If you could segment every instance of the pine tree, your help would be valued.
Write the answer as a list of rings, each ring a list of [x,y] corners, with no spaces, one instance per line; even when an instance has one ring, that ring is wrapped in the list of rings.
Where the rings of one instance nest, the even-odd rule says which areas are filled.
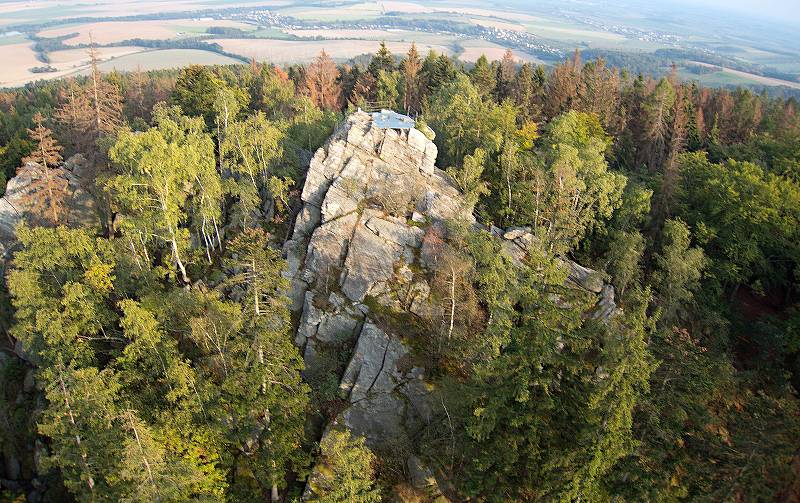
[[[341,87],[338,81],[340,74],[334,63],[323,49],[320,54],[306,69],[305,84],[305,91],[311,99],[314,104],[320,108],[328,110],[338,110],[340,105],[341,95]]]
[[[547,80],[545,96],[544,111],[547,117],[553,118],[561,113],[574,108],[574,104],[577,99],[582,93],[582,84],[580,75],[583,65],[581,61],[580,53],[577,49],[572,58],[561,64],[556,66]]]
[[[690,232],[688,227],[682,220],[667,220],[664,225],[663,236],[664,242],[661,253],[656,256],[655,260],[657,267],[653,280],[658,296],[658,304],[662,311],[662,322],[668,325],[679,321],[694,298],[693,293],[698,287],[702,273],[707,264],[707,260],[702,249],[697,247],[691,247],[690,238]]]
[[[35,177],[30,186],[31,191],[28,197],[31,204],[31,210],[38,219],[49,222],[52,226],[58,225],[62,221],[66,211],[66,200],[68,196],[68,182],[58,165],[63,160],[60,153],[63,149],[52,136],[52,132],[43,125],[43,118],[40,113],[36,113],[33,118],[36,125],[35,130],[28,129],[28,133],[31,139],[36,142],[35,150],[27,157],[23,158],[23,164],[34,163],[29,166],[35,171]]]
[[[620,99],[620,81],[617,69],[608,69],[604,60],[600,58],[583,66],[581,70],[581,82],[577,104],[577,109],[583,112],[590,113],[597,115],[605,129],[612,133],[617,132],[621,124],[621,114],[619,105]]]
[[[92,131],[97,140],[107,135],[114,135],[123,124],[122,105],[122,100],[119,89],[116,85],[104,80],[98,66],[99,60],[97,51],[90,34],[90,47],[88,52],[90,59],[91,70],[89,92],[92,109],[93,126]]]
[[[15,256],[14,269],[8,274],[8,286],[15,309],[16,323],[10,333],[21,342],[26,351],[36,356],[44,366],[52,366],[59,359],[69,366],[76,362],[84,365],[94,359],[96,346],[111,342],[111,336],[106,330],[113,322],[113,288],[111,283],[117,261],[115,248],[108,241],[97,239],[87,230],[73,230],[61,226],[56,228],[22,227],[17,230],[17,236],[22,248]]]
[[[228,375],[223,386],[228,400],[238,413],[233,430],[229,433],[248,459],[254,473],[267,473],[270,498],[275,503],[279,500],[279,489],[283,484],[285,471],[290,468],[301,469],[308,460],[298,446],[304,435],[304,423],[309,391],[300,374],[304,364],[289,335],[290,323],[287,297],[280,294],[289,286],[281,274],[284,264],[277,251],[266,246],[267,236],[259,229],[248,229],[230,242],[228,263],[243,271],[229,280],[229,285],[239,285],[245,288],[247,300],[243,307],[245,321],[241,338],[235,343],[233,361],[240,362]]]
[[[382,41],[378,51],[372,58],[368,67],[368,70],[377,80],[381,71],[388,72],[392,72],[396,70],[396,66],[394,57],[386,45],[385,41]]]
[[[366,108],[372,106],[376,101],[376,97],[377,79],[369,72],[363,72],[359,73],[354,84],[349,100],[352,104],[362,108]]]
[[[417,50],[415,43],[412,44],[406,57],[401,64],[401,68],[403,87],[403,109],[408,114],[417,114],[421,109],[422,99],[424,95],[420,74],[422,67],[422,61]]]
[[[145,122],[149,122],[149,116],[152,106],[148,106],[146,95],[147,93],[146,88],[148,84],[147,77],[139,65],[137,68],[130,76],[125,91],[124,99],[126,107],[126,111],[129,116],[136,118],[140,118]]]
[[[93,171],[87,175],[90,180],[96,176],[105,160],[104,147],[101,140],[106,137],[113,137],[123,125],[123,102],[119,86],[104,78],[99,68],[99,57],[96,48],[90,36],[90,46],[88,52],[91,69],[90,78],[84,86],[78,86],[73,83],[69,86],[67,95],[56,113],[57,118],[68,132],[67,136],[74,148],[87,156],[90,160]]]
[[[643,161],[652,173],[661,171],[668,154],[667,148],[670,136],[676,97],[676,91],[672,84],[666,79],[661,79],[644,101],[642,107],[644,114],[644,138],[647,142],[641,149]]]
[[[679,184],[679,156],[686,148],[688,128],[689,112],[685,88],[680,85],[676,87],[675,99],[669,142],[667,148],[667,154],[661,175],[661,182],[658,197],[654,202],[653,211],[656,221],[659,223],[672,216],[678,196]]]
[[[511,98],[520,111],[520,118],[525,122],[534,122],[540,119],[542,111],[541,102],[541,98],[543,93],[544,79],[539,80],[538,67],[534,70],[532,63],[526,63],[521,66],[519,71],[516,75],[512,85]]]
[[[444,85],[454,81],[458,72],[452,60],[445,54],[438,55],[431,49],[423,62],[421,71],[422,75],[423,87],[428,93],[432,94],[438,91]]]
[[[117,502],[122,495],[113,480],[115,462],[120,454],[119,447],[123,441],[120,434],[112,425],[117,414],[116,401],[120,386],[115,381],[112,372],[100,372],[94,367],[75,369],[59,361],[44,372],[45,390],[48,404],[39,422],[39,432],[49,438],[51,455],[42,460],[43,468],[56,467],[62,472],[66,488],[82,501]]]
[[[59,100],[60,105],[54,114],[59,126],[60,137],[64,139],[68,147],[77,152],[88,153],[93,150],[94,137],[89,133],[92,126],[91,107],[88,93],[76,83],[74,79],[70,79],[67,86]]]
[[[481,55],[476,62],[473,68],[470,72],[470,78],[481,96],[485,98],[493,95],[496,84],[496,79],[495,74],[485,55]]]
[[[510,49],[507,49],[502,58],[497,73],[497,91],[496,95],[499,102],[512,97],[514,89],[515,78],[517,73],[516,71],[517,61]]]
[[[398,100],[400,93],[399,89],[400,85],[400,75],[398,71],[389,72],[382,70],[378,72],[378,77],[375,88],[375,99],[377,104],[383,108],[394,109],[397,107]]]
[[[498,356],[478,364],[468,384],[450,404],[453,409],[467,396],[465,451],[462,458],[465,464],[467,493],[488,501],[601,501],[606,477],[619,459],[633,451],[632,416],[638,400],[646,392],[652,361],[644,344],[648,321],[641,307],[623,317],[612,318],[607,325],[588,320],[581,313],[593,303],[581,293],[562,287],[565,273],[554,259],[535,253],[530,256],[518,289],[513,294],[517,311],[514,322],[508,329],[508,342],[502,346]]]

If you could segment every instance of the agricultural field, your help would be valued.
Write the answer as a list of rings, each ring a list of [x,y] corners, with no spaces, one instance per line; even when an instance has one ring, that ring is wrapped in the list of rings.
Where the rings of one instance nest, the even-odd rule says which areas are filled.
[[[16,1],[0,2],[0,26],[82,17],[117,17],[121,13],[141,15],[189,11],[214,8],[244,7],[256,4],[261,6],[278,7],[291,4],[288,0],[243,1],[239,0],[218,0],[213,2],[206,0],[147,0],[143,1],[131,0],[95,0],[88,2],[81,0],[26,0]]]
[[[204,34],[209,27],[229,27],[247,30],[255,30],[254,26],[240,22],[225,20],[203,19],[178,19],[172,20],[105,22],[90,23],[78,25],[69,25],[57,28],[45,30],[37,34],[42,37],[57,37],[77,33],[77,35],[64,41],[65,45],[87,44],[90,40],[90,34],[96,44],[100,45],[114,43],[134,38],[149,39],[170,39]]]
[[[508,49],[506,47],[486,41],[476,39],[459,41],[460,52],[456,54],[458,59],[464,62],[471,63],[475,62],[481,55],[485,55],[490,61],[495,60],[500,60]],[[519,51],[515,51],[514,55],[519,63],[532,62],[541,63],[541,60],[529,54]]]
[[[86,68],[89,63],[89,57],[86,49],[72,49],[54,52],[50,53],[50,66],[57,70],[53,72],[41,73],[30,72],[30,68],[46,66],[44,62],[38,61],[31,42],[18,44],[0,45],[0,58],[6,65],[5,69],[0,76],[0,87],[22,85],[31,81],[62,77],[77,73]],[[121,57],[143,51],[141,47],[101,47],[97,49],[98,55],[102,60]]]
[[[103,57],[117,60],[156,49],[196,50],[179,54],[196,57],[199,63],[210,59],[203,42],[217,42],[228,54],[286,64],[311,61],[323,48],[339,62],[376,50],[378,41],[386,41],[393,53],[404,53],[413,41],[423,53],[430,49],[452,55],[469,64],[482,55],[497,60],[510,47],[519,59],[550,65],[567,57],[575,49],[595,51],[595,55],[625,53],[619,64],[632,68],[642,58],[646,73],[663,73],[672,61],[671,56],[653,56],[658,49],[690,51],[693,55],[679,58],[678,65],[687,65],[694,59],[727,67],[724,71],[702,75],[686,75],[710,85],[776,86],[800,74],[800,40],[793,29],[749,18],[744,33],[731,19],[718,17],[695,5],[679,11],[643,1],[637,10],[621,4],[603,3],[586,10],[560,0],[482,0],[318,0],[312,3],[295,0],[148,0],[139,2],[132,0],[16,0],[0,2],[0,56],[13,67],[0,76],[3,85],[18,85],[38,78],[54,78],[81,70],[81,57],[62,48],[89,43],[89,33],[101,48],[136,38],[151,41],[136,49],[106,52]],[[59,37],[73,34],[59,47],[47,47],[55,72],[32,74],[30,68],[44,65],[30,47],[36,37]],[[142,55],[148,62],[161,68],[158,56]],[[232,29],[224,34],[208,34],[211,27]]]
[[[52,52],[50,55],[50,65],[60,70],[75,70],[90,64],[90,60],[88,50],[84,48],[78,48]],[[120,46],[118,47],[101,47],[96,49],[98,55],[101,60],[106,60],[141,52],[142,48],[131,46]]]
[[[3,63],[3,68],[0,74],[0,87],[22,85],[29,81],[37,79],[36,75],[29,72],[30,68],[44,65],[37,58],[30,42],[0,45],[0,59]],[[41,74],[43,78],[47,74]]]
[[[747,85],[785,86],[794,89],[800,89],[800,82],[795,82],[779,79],[761,76],[729,68],[722,68],[718,71],[700,75],[689,72],[678,72],[686,80],[697,80],[702,84],[708,86]],[[713,66],[697,62],[693,62],[693,64],[703,66]]]
[[[331,40],[309,41],[283,40],[233,39],[213,39],[212,41],[218,43],[225,51],[261,61],[265,61],[276,64],[302,63],[312,61],[323,49],[333,59],[339,61],[345,61],[360,55],[377,52],[380,42],[376,40]],[[403,42],[387,41],[386,46],[394,53],[402,54],[409,50],[412,42]],[[434,49],[436,52],[451,54],[452,50],[448,47],[440,45],[422,44],[417,44],[418,49],[422,54]]]
[[[241,61],[219,54],[204,50],[186,49],[166,49],[162,50],[149,50],[123,56],[105,61],[98,66],[103,71],[110,71],[114,70],[126,72],[139,70],[143,71],[184,67],[191,64],[210,65],[220,65],[241,64]]]
[[[454,49],[462,39],[454,35],[419,32],[399,29],[365,29],[361,30],[349,29],[288,29],[282,32],[293,37],[308,38],[319,38],[331,40],[364,40],[394,42],[414,42],[420,47],[432,47],[442,46]],[[280,38],[278,37],[263,37],[267,38]]]

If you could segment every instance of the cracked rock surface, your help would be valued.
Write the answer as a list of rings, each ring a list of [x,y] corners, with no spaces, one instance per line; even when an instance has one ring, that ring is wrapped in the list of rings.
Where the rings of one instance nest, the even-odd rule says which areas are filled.
[[[388,333],[370,319],[368,302],[391,305],[395,302],[394,288],[398,282],[411,284],[409,304],[417,306],[427,301],[430,289],[425,281],[411,272],[410,266],[417,264],[426,225],[461,215],[471,219],[470,211],[463,206],[460,194],[443,172],[435,168],[436,145],[417,130],[399,131],[376,128],[367,113],[355,113],[349,117],[311,160],[302,194],[303,206],[296,220],[292,237],[285,245],[293,309],[301,314],[295,341],[303,350],[307,368],[312,368],[324,346],[350,341],[352,349],[339,386],[340,397],[349,404],[337,417],[335,422],[366,438],[369,447],[380,449],[391,443],[407,441],[411,432],[430,418],[423,369],[416,367],[404,368],[401,360],[410,352],[402,333]]]
[[[297,216],[291,238],[283,245],[288,267],[284,273],[291,282],[290,298],[299,323],[295,339],[304,356],[307,373],[324,367],[322,359],[330,348],[345,349],[347,362],[339,379],[338,393],[344,404],[330,427],[344,427],[365,438],[368,446],[376,451],[389,450],[399,444],[410,446],[417,431],[430,421],[437,406],[425,381],[425,369],[409,364],[411,332],[405,334],[403,324],[379,324],[375,309],[387,309],[408,316],[423,316],[432,306],[427,278],[428,254],[424,238],[427,227],[442,227],[445,220],[460,217],[474,223],[472,212],[446,174],[434,166],[437,152],[434,143],[417,130],[398,131],[376,128],[369,114],[361,112],[350,115],[311,160],[301,198],[304,204]],[[569,283],[606,299],[603,317],[614,313],[613,288],[604,284],[595,272],[565,260],[570,270]],[[502,230],[493,228],[492,232],[515,260],[523,261],[534,238],[527,228]],[[429,485],[430,472],[413,452],[406,462],[418,485]]]

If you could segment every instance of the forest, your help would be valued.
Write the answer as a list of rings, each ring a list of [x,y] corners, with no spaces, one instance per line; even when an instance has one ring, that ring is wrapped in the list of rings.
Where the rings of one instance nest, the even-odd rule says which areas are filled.
[[[266,63],[163,71],[102,74],[94,62],[91,75],[0,91],[0,186],[24,171],[31,174],[30,210],[5,247],[0,323],[0,435],[4,459],[0,480],[1,501],[291,501],[358,502],[396,501],[791,502],[800,497],[800,298],[800,114],[798,100],[679,81],[676,72],[659,79],[608,66],[602,59],[583,61],[580,53],[552,68],[517,62],[512,53],[466,67],[442,54],[421,55],[413,45],[407,55],[391,54],[384,45],[366,64],[338,65],[323,52],[309,65],[280,68]],[[310,160],[350,113],[383,108],[407,114],[435,134],[436,163],[461,192],[477,223],[449,220],[442,232],[424,235],[442,250],[429,274],[433,303],[453,307],[446,324],[369,307],[403,329],[441,407],[414,439],[414,450],[436,476],[441,491],[435,497],[408,485],[408,467],[345,430],[321,431],[341,410],[336,371],[311,373],[293,339],[299,320],[286,294],[284,243],[293,229]],[[605,323],[586,315],[592,300],[564,289],[564,258],[599,271],[600,280],[614,286],[619,312]],[[95,218],[74,220],[64,166],[78,153],[82,156],[81,188],[95,201]],[[522,264],[514,264],[485,229],[526,228],[534,244]]]

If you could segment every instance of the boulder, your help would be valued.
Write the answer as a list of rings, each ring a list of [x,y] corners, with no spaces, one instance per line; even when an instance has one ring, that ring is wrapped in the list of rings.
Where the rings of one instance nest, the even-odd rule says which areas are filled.
[[[36,203],[37,189],[34,183],[41,177],[42,169],[37,163],[29,163],[18,169],[16,176],[8,181],[5,193],[0,200],[0,250],[4,255],[10,251],[16,241],[15,230],[17,225],[24,221],[31,221],[32,211]],[[64,164],[51,170],[52,176],[63,179],[66,183],[67,195],[65,199],[66,205],[65,224],[72,227],[99,225],[99,220],[94,199],[85,188],[85,177],[88,170],[88,163],[82,155],[76,154],[68,159]]]

